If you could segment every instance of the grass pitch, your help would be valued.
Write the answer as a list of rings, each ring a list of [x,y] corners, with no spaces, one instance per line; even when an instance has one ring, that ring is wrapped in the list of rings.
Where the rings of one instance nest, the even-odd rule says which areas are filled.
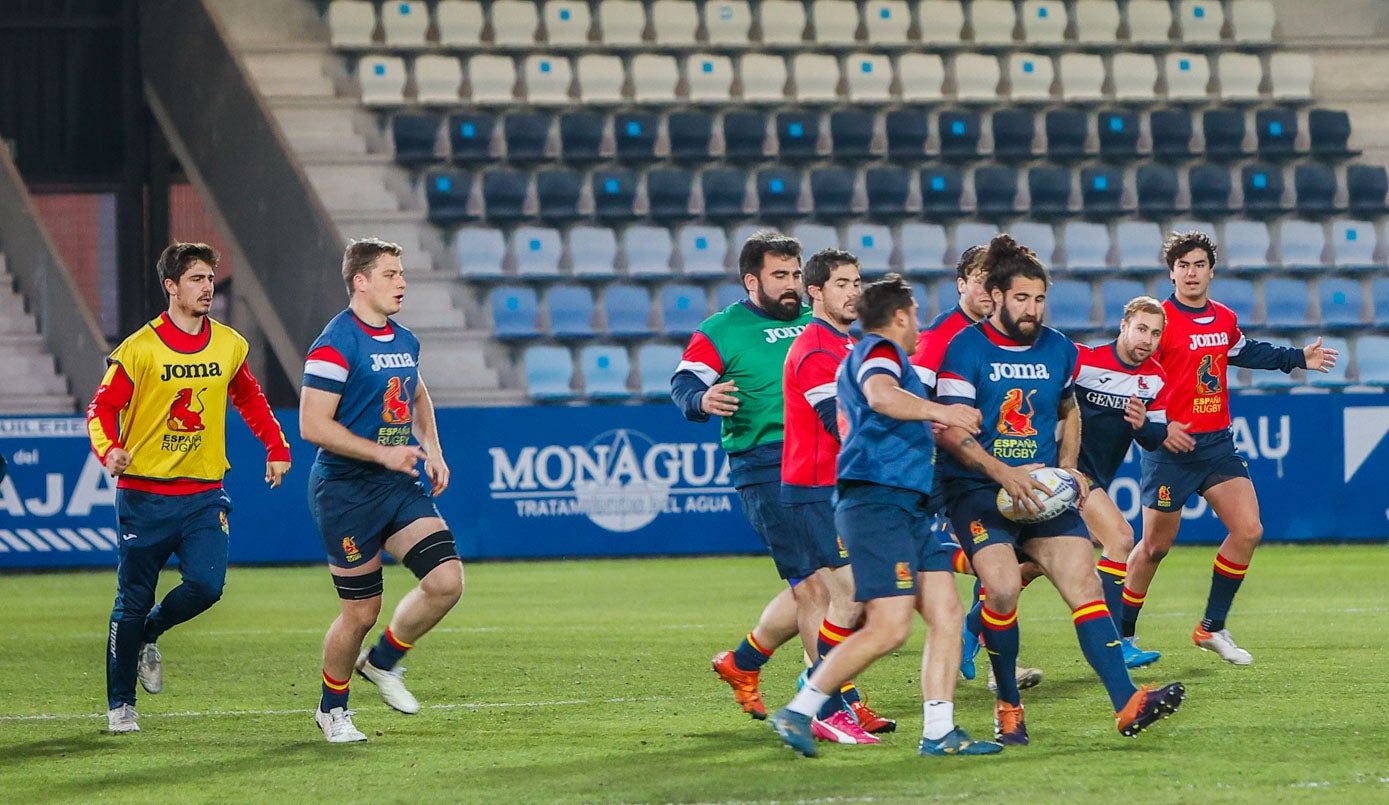
[[[982,758],[918,758],[920,629],[899,654],[881,660],[858,680],[878,711],[899,719],[899,731],[876,747],[823,746],[819,760],[798,759],[766,725],[744,716],[708,665],[710,655],[736,644],[778,586],[769,561],[758,558],[681,559],[469,565],[464,602],[406,658],[408,683],[425,708],[415,717],[395,713],[364,680],[353,682],[353,704],[368,744],[329,746],[310,719],[318,697],[320,639],[337,606],[324,568],[232,568],[223,602],[162,638],[166,691],[140,697],[141,734],[105,735],[103,639],[115,584],[112,572],[0,577],[0,791],[6,801],[663,802],[667,801],[1272,802],[1311,799],[1340,802],[1389,801],[1389,733],[1384,712],[1389,690],[1382,570],[1387,548],[1378,546],[1262,547],[1230,620],[1235,637],[1255,654],[1255,665],[1237,669],[1192,646],[1189,635],[1204,605],[1213,547],[1174,550],[1157,578],[1141,623],[1142,646],[1165,652],[1159,665],[1133,674],[1137,682],[1185,681],[1189,696],[1181,712],[1134,740],[1118,736],[1104,691],[1081,657],[1065,606],[1044,581],[1024,593],[1021,606],[1023,662],[1045,668],[1045,682],[1025,695],[1033,745]],[[800,665],[799,649],[789,644],[768,663],[761,686],[771,709],[789,700]],[[957,721],[978,737],[990,734],[992,700],[980,676],[957,693]],[[387,607],[413,583],[406,570],[387,570]]]

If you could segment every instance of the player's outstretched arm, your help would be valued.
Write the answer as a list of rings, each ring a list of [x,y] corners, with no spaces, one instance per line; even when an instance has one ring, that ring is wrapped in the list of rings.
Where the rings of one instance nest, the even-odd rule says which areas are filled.
[[[1302,350],[1307,370],[1328,373],[1336,366],[1339,355],[1337,350],[1322,346],[1322,339],[1319,335],[1315,342],[1307,345]]]
[[[334,418],[341,395],[307,386],[302,389],[300,407],[300,431],[303,439],[325,450],[346,457],[380,464],[388,469],[419,477],[416,465],[428,457],[423,449],[414,445],[390,446],[381,445],[354,434]]]
[[[870,376],[863,381],[863,389],[866,400],[873,411],[902,421],[930,421],[949,427],[956,427],[976,435],[982,424],[982,415],[977,409],[964,404],[944,405],[926,400],[903,388],[890,373],[877,373]]]
[[[417,380],[417,390],[414,403],[413,434],[418,442],[423,446],[428,457],[425,462],[425,471],[431,486],[431,493],[436,496],[442,493],[449,485],[450,471],[444,459],[434,408],[422,375]]]

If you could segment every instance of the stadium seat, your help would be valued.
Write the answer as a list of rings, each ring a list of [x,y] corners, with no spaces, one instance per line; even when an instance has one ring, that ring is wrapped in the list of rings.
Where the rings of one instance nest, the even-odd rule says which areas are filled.
[[[528,395],[533,399],[540,401],[560,401],[575,398],[572,386],[574,375],[573,357],[567,348],[552,346],[531,346],[526,349],[523,361]]]
[[[332,48],[342,50],[364,48],[371,48],[374,44],[373,37],[377,22],[375,8],[373,4],[364,0],[333,0],[327,7],[327,20]]]
[[[1263,81],[1263,71],[1259,56],[1254,54],[1227,52],[1219,54],[1216,60],[1216,67],[1218,74],[1218,92],[1221,99],[1226,102],[1241,103],[1258,102],[1261,97],[1260,88]]]
[[[830,116],[830,130],[833,157],[836,162],[852,161],[872,159],[878,156],[874,148],[874,117],[871,113],[855,109],[845,109],[832,112]]]
[[[909,211],[908,204],[910,193],[910,172],[902,168],[888,167],[869,168],[865,173],[865,186],[869,215],[874,218],[906,215]]]
[[[1248,44],[1267,43],[1272,41],[1276,18],[1273,3],[1269,0],[1231,0],[1229,18],[1235,41]]]
[[[1180,102],[1202,102],[1208,98],[1208,87],[1210,80],[1210,66],[1205,56],[1197,53],[1185,52],[1168,53],[1164,58],[1165,72],[1167,83],[1167,96],[1169,100]]]
[[[1130,41],[1136,43],[1166,44],[1169,40],[1172,24],[1171,8],[1166,0],[1131,0],[1126,5]]]
[[[696,44],[699,25],[699,12],[695,4],[678,0],[656,0],[650,4],[652,28],[656,45],[663,48],[676,47],[691,47]]]
[[[1035,253],[1044,265],[1049,267],[1054,265],[1057,254],[1057,244],[1054,230],[1051,224],[1047,223],[1028,221],[1018,221],[1008,226],[1007,230],[1017,242],[1030,249]]]
[[[834,3],[813,3],[811,10],[811,18],[814,31],[814,40],[821,45],[836,46],[842,47],[852,45],[855,40],[855,33],[859,26],[858,11],[854,4]]]
[[[1101,287],[1101,308],[1103,328],[1116,333],[1122,319],[1125,305],[1134,298],[1148,294],[1142,282],[1130,279],[1111,279],[1104,281]]]
[[[856,173],[851,169],[842,167],[814,168],[810,173],[810,185],[811,199],[814,213],[817,218],[844,218],[852,213],[855,194]]]
[[[435,20],[438,33],[440,46],[446,48],[477,48],[481,43],[481,34],[484,28],[484,18],[482,4],[476,0],[439,0],[435,5]]]
[[[903,224],[899,232],[898,241],[903,270],[914,275],[938,273],[945,269],[947,265],[953,265],[953,260],[948,254],[948,244],[944,228],[937,224],[912,222]]]
[[[1285,209],[1282,199],[1284,191],[1284,180],[1282,168],[1271,164],[1255,163],[1245,166],[1241,170],[1244,199],[1243,207],[1245,214],[1256,215],[1276,215]]]
[[[629,355],[625,348],[616,346],[589,345],[582,348],[579,359],[583,377],[584,393],[586,397],[596,400],[618,400],[627,398],[631,393],[627,383],[631,370]]]
[[[743,217],[746,197],[746,173],[741,170],[726,168],[705,169],[700,177],[704,201],[704,214],[706,218],[717,220]]]
[[[1307,327],[1310,322],[1309,311],[1310,293],[1306,282],[1298,279],[1275,277],[1264,281],[1264,296],[1267,326],[1271,328],[1285,329]]]
[[[616,168],[596,170],[592,173],[591,183],[594,200],[594,217],[600,220],[619,221],[633,217],[637,181],[636,176],[632,171]]]
[[[1209,44],[1218,43],[1221,39],[1221,31],[1225,20],[1224,11],[1219,0],[1180,0],[1178,7],[1178,22],[1181,39],[1188,43],[1202,43]]]
[[[584,105],[615,105],[623,102],[623,88],[625,77],[621,58],[614,55],[590,54],[580,55],[576,61],[579,98]],[[604,4],[618,0],[604,0]],[[639,9],[641,3],[636,3]]]
[[[429,55],[420,55],[415,58],[413,65],[413,72],[416,91],[415,101],[424,106],[454,107],[460,103],[460,88],[462,84],[462,69],[460,61],[453,56]]]
[[[562,255],[562,244],[560,234],[557,229],[529,226],[522,226],[513,231],[510,240],[510,249],[518,274],[523,277],[541,278],[554,277],[559,274],[559,266]]]
[[[1321,313],[1321,325],[1328,328],[1357,327],[1362,326],[1362,316],[1363,296],[1361,284],[1358,280],[1332,277],[1323,277],[1318,284],[1318,295]]]
[[[1099,112],[1097,119],[1098,137],[1101,157],[1108,160],[1131,160],[1139,157],[1140,123],[1136,112],[1128,109],[1110,109]]]
[[[1374,310],[1372,320],[1374,325],[1381,328],[1389,326],[1389,277],[1377,276],[1371,280],[1371,297]]]
[[[940,45],[958,47],[965,36],[965,20],[964,5],[956,0],[922,0],[918,4],[919,28],[922,41],[928,45]]]
[[[725,231],[720,227],[704,225],[691,225],[680,228],[677,235],[678,250],[683,273],[692,276],[722,276],[728,272],[727,265],[729,247]]]
[[[797,215],[801,188],[801,174],[794,169],[782,167],[773,167],[760,170],[756,176],[756,190],[760,216],[787,218]]]
[[[845,81],[849,102],[855,104],[881,104],[891,101],[891,87],[893,76],[891,60],[887,55],[855,52],[845,58]]]
[[[513,105],[516,100],[514,92],[517,78],[513,59],[507,55],[477,54],[469,57],[467,67],[468,98],[473,105]]]
[[[1018,174],[1012,167],[990,166],[977,167],[974,172],[974,179],[977,214],[982,217],[991,218],[1009,218],[1016,214],[1017,209],[1016,198],[1018,194]]]
[[[1334,169],[1327,165],[1315,163],[1297,165],[1294,171],[1294,187],[1296,199],[1295,205],[1298,212],[1306,216],[1321,216],[1328,215],[1339,209],[1336,201],[1337,183]]]
[[[1016,103],[1047,103],[1051,97],[1051,87],[1055,77],[1051,57],[1043,54],[1033,53],[1015,53],[1008,58],[1009,69],[1010,100]]]
[[[493,32],[493,43],[501,47],[512,48],[531,48],[536,44],[539,24],[538,4],[521,0],[495,0],[491,4],[491,20]]]
[[[738,57],[738,67],[742,88],[741,100],[745,103],[754,104],[781,104],[787,100],[786,89],[788,78],[786,63],[782,56],[759,53],[749,53]]]
[[[824,249],[840,249],[842,245],[837,231],[834,226],[821,223],[800,222],[792,227],[789,234],[801,243],[803,263],[812,255]]]
[[[885,117],[885,130],[889,160],[897,161],[917,161],[925,158],[925,149],[929,136],[928,118],[925,110],[907,108],[888,111]]]
[[[1144,218],[1159,219],[1169,218],[1181,209],[1178,205],[1179,189],[1178,177],[1175,170],[1168,166],[1157,164],[1141,164],[1136,170],[1137,211]]]
[[[659,118],[654,114],[643,112],[621,112],[614,116],[613,129],[616,155],[619,160],[627,162],[649,162],[657,159],[655,151],[659,128]]]
[[[404,60],[399,57],[378,55],[363,55],[357,63],[357,75],[360,86],[362,103],[367,106],[396,106],[405,104],[404,92],[407,80]]]
[[[817,158],[817,147],[819,139],[820,116],[815,113],[798,111],[777,113],[775,117],[775,131],[778,144],[780,161],[803,161]]]
[[[646,53],[638,53],[632,57],[630,64],[630,79],[635,103],[645,105],[672,104],[676,102],[676,92],[680,77],[680,73],[675,56]]]
[[[601,278],[613,276],[617,255],[617,243],[615,231],[607,227],[575,226],[565,235],[572,275],[583,278]]]
[[[973,40],[976,45],[988,45],[1007,44],[1012,42],[1017,21],[1015,8],[1011,0],[974,0],[970,5],[971,26],[973,33]]]
[[[591,290],[582,286],[572,285],[556,285],[551,287],[546,295],[546,306],[549,313],[550,323],[549,332],[554,338],[567,339],[588,338],[594,336],[593,319],[595,306]]]
[[[794,96],[797,102],[802,105],[835,103],[839,97],[840,72],[838,60],[834,55],[814,53],[797,53],[791,58],[794,90]]]
[[[1337,159],[1356,156],[1361,152],[1349,148],[1348,144],[1351,133],[1351,125],[1348,113],[1342,110],[1313,109],[1308,112],[1308,130],[1311,156],[1320,160]]]
[[[1237,159],[1245,154],[1246,126],[1245,114],[1242,110],[1226,107],[1207,110],[1202,115],[1202,121],[1206,155],[1212,159],[1225,160]]]
[[[471,176],[465,171],[450,169],[435,169],[427,172],[424,178],[429,221],[439,226],[448,226],[477,217],[470,211],[470,199],[473,185]]]
[[[1034,144],[1037,134],[1035,113],[1027,109],[1008,109],[999,109],[993,113],[991,124],[993,139],[993,158],[1002,161],[1025,161],[1035,158]]]
[[[1086,155],[1089,136],[1089,118],[1085,112],[1075,109],[1059,108],[1048,111],[1045,118],[1045,125],[1048,157],[1053,161],[1064,162],[1078,160]]]
[[[581,217],[579,210],[579,201],[583,186],[583,177],[579,172],[565,169],[540,170],[535,177],[538,206],[538,217],[543,221],[553,223],[562,223],[572,221]]]
[[[719,285],[715,290],[715,294],[717,309],[721,310],[731,305],[747,300],[749,295],[741,283],[730,282]]]
[[[863,11],[864,24],[868,44],[875,46],[906,46],[912,22],[912,15],[906,0],[866,0]]]
[[[1113,265],[1110,259],[1111,240],[1108,228],[1105,224],[1079,221],[1071,221],[1064,224],[1062,231],[1062,236],[1066,257],[1065,264],[1068,271],[1086,273],[1108,271]]]
[[[548,0],[541,9],[546,41],[550,46],[567,49],[586,47],[590,44],[589,35],[592,22],[589,4],[583,0]]]
[[[492,143],[495,124],[495,119],[490,113],[476,112],[449,115],[448,129],[451,157],[454,162],[464,164],[487,163],[495,159],[492,153]]]
[[[503,119],[503,135],[506,146],[507,161],[514,164],[545,161],[550,158],[547,148],[553,121],[548,115],[541,113],[510,113]]]
[[[1349,210],[1353,214],[1366,218],[1382,215],[1389,210],[1385,203],[1386,193],[1389,193],[1389,174],[1383,166],[1375,165],[1349,165],[1346,169],[1346,184]]]
[[[1120,168],[1101,164],[1087,166],[1081,169],[1081,194],[1084,214],[1095,217],[1122,215],[1124,211],[1124,171]]]
[[[718,47],[743,49],[749,46],[752,15],[747,0],[708,0],[703,6],[704,22],[710,47]]]
[[[616,283],[605,288],[602,295],[606,321],[606,333],[611,337],[617,338],[640,337],[650,335],[653,331],[651,324],[652,302],[651,297],[646,289],[635,285]]]
[[[730,111],[724,115],[723,124],[725,151],[725,159],[732,161],[762,161],[765,156],[767,138],[767,119],[761,112],[739,111]]]
[[[998,225],[976,221],[965,221],[955,225],[953,233],[954,254],[947,254],[946,264],[953,266],[957,260],[959,255],[972,246],[976,245],[987,246],[990,242],[1002,229]]]
[[[691,54],[686,60],[687,97],[690,103],[718,105],[731,103],[731,89],[734,78],[732,61],[728,56],[703,53]]]
[[[689,218],[692,214],[691,208],[693,184],[693,176],[689,171],[678,168],[656,168],[647,173],[647,193],[649,216],[655,221],[671,221]]]
[[[1209,289],[1209,294],[1211,298],[1227,306],[1236,314],[1238,323],[1246,327],[1263,325],[1263,320],[1256,317],[1256,297],[1254,284],[1251,280],[1224,276],[1217,274],[1212,280]]]
[[[584,111],[573,111],[562,114],[559,120],[560,146],[562,161],[575,165],[585,165],[602,160],[605,156],[603,152],[604,131],[607,124],[606,118],[599,113]]]
[[[997,91],[1001,76],[999,60],[991,55],[967,52],[956,53],[954,58],[956,95],[956,100],[965,103],[996,103],[999,99]]]
[[[1019,16],[1022,26],[1024,40],[1033,44],[1060,45],[1064,44],[1067,20],[1065,3],[1060,0],[1024,0],[1019,9]]]
[[[1156,159],[1170,161],[1180,161],[1190,158],[1193,154],[1192,146],[1193,129],[1191,112],[1184,109],[1156,109],[1151,112],[1149,120],[1153,154]]]
[[[1031,215],[1042,217],[1064,216],[1069,214],[1071,201],[1072,189],[1071,173],[1067,168],[1039,166],[1028,169],[1028,183]]]
[[[1121,221],[1118,225],[1114,240],[1117,248],[1117,266],[1127,271],[1158,271],[1164,268],[1161,252],[1163,233],[1158,224],[1145,221]]]
[[[484,227],[465,227],[458,229],[453,238],[453,252],[457,257],[459,264],[461,277],[469,280],[495,280],[503,277],[507,251],[503,232],[499,229]]]
[[[1301,53],[1274,52],[1269,58],[1269,77],[1271,88],[1271,95],[1275,101],[1306,101],[1312,98],[1312,86],[1314,75],[1313,60],[1311,54]]]
[[[539,336],[536,320],[538,305],[536,292],[532,287],[516,286],[500,286],[493,289],[490,295],[494,335],[500,339],[515,339]]]
[[[556,106],[568,104],[572,102],[569,92],[573,77],[569,59],[547,54],[534,54],[526,57],[523,64],[525,96],[528,103],[538,106]]]
[[[682,357],[683,351],[680,347],[668,344],[643,344],[637,351],[639,385],[641,395],[648,399],[655,400],[668,399],[670,392],[670,380]]]
[[[483,177],[483,194],[486,218],[495,223],[515,222],[528,217],[525,206],[529,190],[529,175],[521,171],[502,170],[485,173]]]
[[[1371,221],[1341,220],[1332,221],[1332,234],[1331,243],[1333,255],[1333,264],[1340,269],[1362,270],[1382,268],[1384,262],[1377,257],[1377,235],[1375,226]],[[1385,314],[1389,316],[1389,309],[1385,309]],[[1376,306],[1377,316],[1379,311]]]
[[[919,174],[922,214],[930,218],[953,217],[963,214],[963,200],[964,185],[963,172],[957,167],[946,165],[921,168]]]
[[[1364,384],[1389,385],[1389,336],[1373,335],[1360,335],[1356,341],[1356,351],[1358,375],[1359,382]]]
[[[1155,102],[1158,79],[1158,64],[1156,58],[1150,54],[1136,53],[1115,53],[1112,58],[1112,73],[1113,97],[1120,102],[1149,104]]]
[[[1066,333],[1089,330],[1093,327],[1092,310],[1094,306],[1094,296],[1089,283],[1082,280],[1058,279],[1047,290],[1046,310],[1047,324]]]
[[[901,101],[907,104],[926,104],[939,102],[944,98],[945,68],[941,55],[930,53],[907,52],[897,58],[897,72]],[[950,3],[934,3],[930,5],[950,5]]]
[[[607,46],[621,48],[637,48],[643,45],[642,35],[647,24],[645,4],[638,0],[598,0],[597,7],[598,26],[602,43]]]
[[[1283,267],[1291,269],[1309,268],[1319,270],[1324,266],[1323,255],[1326,245],[1325,233],[1322,223],[1318,222],[1287,220],[1279,224],[1279,248]]]
[[[663,226],[635,225],[627,228],[623,233],[621,239],[627,275],[636,278],[662,278],[670,276],[674,247],[670,230]]]
[[[1255,129],[1259,156],[1264,159],[1275,159],[1288,158],[1297,155],[1296,141],[1298,134],[1298,123],[1296,111],[1286,108],[1258,109],[1255,114]]]
[[[937,126],[941,160],[970,160],[980,158],[981,118],[978,112],[967,109],[946,109],[939,112],[937,119]]]
[[[671,160],[682,162],[708,162],[713,129],[713,118],[708,114],[697,111],[682,111],[671,113],[667,119],[667,128]]]
[[[662,331],[666,336],[687,337],[696,330],[706,317],[706,301],[705,292],[697,286],[689,285],[668,285],[661,290]]]
[[[1111,46],[1117,44],[1120,16],[1119,5],[1111,0],[1075,0],[1072,7],[1077,41],[1086,46],[1098,45]]]
[[[760,4],[759,18],[762,44],[773,47],[800,47],[806,28],[805,6],[797,0],[764,0]]]
[[[876,224],[856,223],[847,228],[844,239],[844,248],[859,258],[861,269],[866,273],[880,274],[889,271],[893,265],[893,240],[891,231],[888,227]]]
[[[390,120],[395,163],[407,166],[415,166],[437,161],[436,152],[440,123],[440,118],[432,114],[419,114],[397,113]]]
[[[1231,212],[1230,199],[1232,184],[1229,171],[1221,165],[1197,164],[1190,168],[1188,175],[1192,212],[1198,215],[1217,218]]]
[[[1259,221],[1231,220],[1225,226],[1224,236],[1221,241],[1221,262],[1230,269],[1266,270],[1270,265],[1269,256],[1271,241],[1267,225]]]

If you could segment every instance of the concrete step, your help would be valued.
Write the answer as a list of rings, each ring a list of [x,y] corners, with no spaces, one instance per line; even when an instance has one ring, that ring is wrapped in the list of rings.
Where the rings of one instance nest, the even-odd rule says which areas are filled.
[[[244,63],[262,95],[279,96],[302,96],[333,97],[335,93],[334,84],[325,71],[325,54],[307,53],[272,53],[245,54]]]
[[[430,394],[436,407],[487,407],[524,405],[528,399],[522,391],[506,389],[453,389],[445,388],[436,390],[431,383]]]
[[[46,414],[71,414],[79,410],[75,401],[64,388],[54,393],[48,394],[6,394],[0,393],[0,415],[14,416]]]

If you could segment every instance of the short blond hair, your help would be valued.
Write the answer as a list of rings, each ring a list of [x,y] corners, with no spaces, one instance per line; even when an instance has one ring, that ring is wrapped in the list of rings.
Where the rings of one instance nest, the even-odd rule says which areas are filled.
[[[1147,295],[1134,298],[1124,305],[1122,321],[1129,321],[1136,313],[1147,313],[1159,315],[1165,323],[1166,316],[1165,309],[1157,299]]]

